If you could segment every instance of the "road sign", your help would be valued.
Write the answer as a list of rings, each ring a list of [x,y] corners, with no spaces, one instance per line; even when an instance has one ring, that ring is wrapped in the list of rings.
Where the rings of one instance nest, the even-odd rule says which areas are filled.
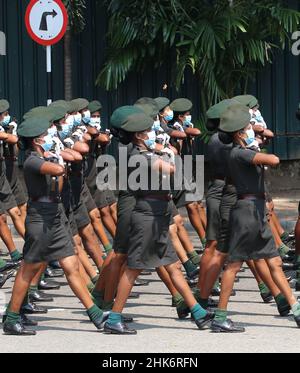
[[[67,10],[61,0],[31,0],[26,11],[25,20],[27,30],[31,38],[36,42],[42,45],[47,46],[55,44],[61,40],[65,33],[67,28],[68,20]]]

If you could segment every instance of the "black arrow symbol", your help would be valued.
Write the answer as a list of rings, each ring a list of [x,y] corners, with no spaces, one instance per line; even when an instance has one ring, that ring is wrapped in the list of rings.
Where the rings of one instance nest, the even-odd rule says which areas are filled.
[[[39,30],[42,31],[48,31],[47,19],[48,18],[46,17],[51,15],[54,19],[57,15],[57,13],[53,8],[53,11],[51,12],[44,12],[42,15],[40,26]]]

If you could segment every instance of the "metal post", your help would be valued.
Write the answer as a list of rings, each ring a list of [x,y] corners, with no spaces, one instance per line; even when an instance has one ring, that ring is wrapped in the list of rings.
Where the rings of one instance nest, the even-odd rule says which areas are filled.
[[[48,107],[52,102],[52,80],[52,72],[51,53],[51,46],[47,46],[46,48],[47,64],[47,103]]]

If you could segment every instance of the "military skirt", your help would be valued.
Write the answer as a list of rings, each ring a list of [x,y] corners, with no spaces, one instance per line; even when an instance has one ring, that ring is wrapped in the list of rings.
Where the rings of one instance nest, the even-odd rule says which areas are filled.
[[[254,200],[238,200],[235,206],[232,208],[230,218],[230,226],[229,255],[228,262],[240,262],[250,260],[271,259],[279,256],[279,252],[276,248],[272,234],[267,221],[265,201],[264,199],[258,199]]]
[[[75,255],[74,244],[68,221],[65,214],[63,205],[55,203],[28,202],[27,215],[25,225],[25,242],[23,250],[24,260],[27,263],[35,263],[48,262],[61,259]]]
[[[18,206],[23,205],[27,203],[27,198],[20,180],[18,176],[18,166],[17,161],[6,160],[6,176],[11,188],[12,193]]]
[[[169,227],[172,221],[170,205],[168,201],[154,200],[138,199],[135,207],[132,213],[130,226],[131,226],[129,238],[128,257],[127,262],[128,268],[141,270],[146,269],[151,269],[172,264],[177,262],[178,258],[171,242],[169,234]]]
[[[130,230],[131,216],[136,204],[136,197],[132,194],[123,190],[119,195],[117,207],[117,219],[116,234],[113,243],[113,249],[117,254],[121,254],[126,255],[128,252],[129,238],[130,234]]]
[[[226,184],[223,189],[221,201],[220,206],[220,216],[219,231],[217,241],[218,241],[217,246],[218,251],[224,254],[228,254],[229,250],[230,232],[230,217],[232,208],[236,205],[237,199],[237,194],[235,186]]]
[[[12,191],[9,183],[6,177],[1,177],[0,194],[0,201],[5,211],[8,211],[18,206],[18,205]]]
[[[206,196],[207,214],[207,224],[206,235],[207,241],[217,241],[219,232],[220,220],[220,206],[221,202],[225,183],[223,180],[218,180],[216,179],[209,183],[208,191]]]

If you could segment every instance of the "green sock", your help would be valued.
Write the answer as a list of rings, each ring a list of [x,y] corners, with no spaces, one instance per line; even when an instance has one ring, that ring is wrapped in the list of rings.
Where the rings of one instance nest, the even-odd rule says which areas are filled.
[[[186,261],[188,262],[183,263],[183,265],[185,269],[187,274],[189,275],[197,269],[197,266],[190,260]]]
[[[36,285],[37,286],[30,285],[29,290],[28,291],[30,295],[32,293],[38,291],[38,286]]]
[[[102,308],[104,293],[104,291],[98,291],[95,289],[94,289],[91,294],[95,304],[96,305],[101,308]]]
[[[202,238],[204,239],[201,239],[202,246],[205,248],[207,242],[206,238]]]
[[[188,258],[194,263],[192,264],[198,265],[199,265],[199,264],[201,260],[200,256],[198,255],[196,251],[192,251],[194,252],[188,253]]]
[[[296,304],[292,306],[292,311],[294,315],[294,316],[299,317],[300,315],[300,305],[298,301]]]
[[[284,232],[280,237],[282,241],[283,240],[290,238],[289,237],[289,233],[285,231]]]
[[[96,320],[102,317],[103,313],[103,311],[94,304],[91,308],[87,310],[87,313],[91,321],[94,322],[94,320]]]
[[[112,312],[109,314],[108,323],[108,324],[115,325],[122,322],[122,318],[121,313],[118,313]]]
[[[104,245],[104,248],[107,255],[113,250],[112,247],[111,243]]]
[[[180,304],[183,300],[182,296],[178,293],[176,295],[172,297],[172,299],[175,305],[175,307],[179,306]]]
[[[198,320],[204,318],[207,314],[206,310],[204,309],[197,303],[191,310],[192,316],[195,320]]]
[[[114,304],[114,301],[109,301],[111,302],[105,301],[103,301],[102,306],[102,310],[105,311],[111,311]]]
[[[92,283],[95,285],[97,282],[100,276],[101,275],[96,275],[96,276],[92,278]]]
[[[286,299],[283,294],[280,293],[279,295],[275,297],[275,301],[278,307],[279,306],[283,306],[288,305],[288,303]]]
[[[11,258],[13,261],[17,261],[21,259],[22,257],[21,253],[17,250],[14,250],[14,251],[10,253]]]
[[[259,288],[261,294],[265,294],[270,292],[269,288],[263,283],[259,283],[261,284],[258,284],[258,288]]]
[[[6,319],[5,323],[14,325],[20,321],[20,313],[15,313],[9,310],[9,306],[6,311],[7,318]]]
[[[95,286],[94,286],[93,282],[90,282],[90,283],[86,285],[89,292],[92,293],[93,291]]]
[[[225,310],[217,309],[215,313],[215,315],[214,320],[218,322],[223,323],[225,320],[226,322],[228,312],[226,311],[228,310]]]
[[[0,269],[5,267],[6,263],[6,261],[1,258],[0,259]]]
[[[284,244],[282,244],[278,249],[280,256],[283,257],[290,251],[290,248]]]

